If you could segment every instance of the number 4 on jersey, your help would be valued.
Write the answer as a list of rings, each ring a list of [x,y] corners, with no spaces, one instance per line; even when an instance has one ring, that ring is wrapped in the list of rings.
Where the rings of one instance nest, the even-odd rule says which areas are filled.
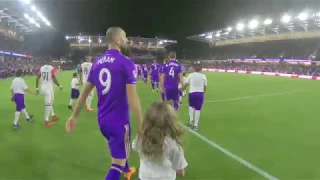
[[[169,75],[173,77],[175,76],[174,67],[171,67],[169,71]]]

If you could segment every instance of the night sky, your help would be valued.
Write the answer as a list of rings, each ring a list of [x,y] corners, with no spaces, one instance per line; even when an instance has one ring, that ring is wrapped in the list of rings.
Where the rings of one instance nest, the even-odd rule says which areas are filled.
[[[304,10],[312,9],[320,11],[320,0],[38,0],[34,2],[44,12],[55,28],[58,32],[47,37],[47,42],[43,42],[47,47],[52,46],[57,46],[65,35],[79,34],[92,35],[104,34],[107,28],[113,26],[120,26],[126,31],[128,36],[137,36],[153,38],[157,36],[159,38],[165,38],[177,40],[178,44],[170,48],[176,50],[178,53],[183,51],[188,54],[188,52],[197,54],[208,50],[208,45],[201,43],[197,43],[186,39],[187,36],[203,32],[235,25],[238,21],[250,19],[254,17],[279,17],[286,12],[293,12],[298,13]],[[62,53],[55,49],[52,55],[57,56]],[[49,32],[42,32],[42,35]]]

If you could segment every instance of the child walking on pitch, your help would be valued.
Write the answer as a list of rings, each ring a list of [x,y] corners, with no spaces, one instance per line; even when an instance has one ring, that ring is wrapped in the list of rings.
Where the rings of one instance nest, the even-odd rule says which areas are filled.
[[[80,85],[77,73],[73,73],[73,78],[71,82],[71,97],[68,107],[68,109],[73,110],[73,104],[74,100],[77,100],[80,94],[79,91],[78,86]]]
[[[152,104],[147,111],[142,124],[142,129],[132,144],[133,149],[139,152],[140,162],[139,179],[142,180],[158,179],[165,180],[175,180],[177,175],[182,176],[186,175],[184,170],[188,165],[184,156],[184,153],[180,143],[181,138],[183,133],[181,127],[179,126],[176,113],[173,107],[167,103],[163,102],[157,102]]]
[[[196,64],[194,67],[195,72],[192,73],[187,76],[184,86],[182,87],[182,91],[185,90],[188,85],[190,85],[189,94],[189,117],[190,115],[189,123],[189,127],[193,128],[193,130],[197,130],[198,128],[199,121],[200,117],[200,114],[202,107],[204,99],[204,94],[206,90],[207,84],[207,80],[206,76],[202,73],[201,72],[202,69],[200,64]]]
[[[20,127],[20,125],[18,123],[21,111],[23,113],[28,122],[31,122],[33,117],[31,114],[30,116],[26,110],[26,107],[24,101],[24,93],[27,92],[31,94],[36,94],[36,93],[29,89],[25,82],[22,78],[23,72],[20,68],[16,72],[16,78],[13,79],[11,86],[11,101],[15,103],[16,105],[16,111],[15,113],[13,125],[14,129],[19,129]]]

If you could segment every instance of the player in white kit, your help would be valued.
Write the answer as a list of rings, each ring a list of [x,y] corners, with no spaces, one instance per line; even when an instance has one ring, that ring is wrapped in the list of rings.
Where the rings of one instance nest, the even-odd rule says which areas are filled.
[[[189,92],[189,117],[190,115],[189,123],[189,127],[193,128],[195,130],[199,129],[198,128],[199,121],[200,117],[200,114],[202,107],[204,99],[204,94],[206,90],[207,84],[207,80],[206,76],[202,73],[201,72],[202,69],[200,64],[197,64],[194,66],[195,72],[189,74],[182,89],[183,90],[185,90],[188,85],[190,85]]]
[[[58,117],[54,114],[53,106],[54,98],[53,81],[62,91],[62,87],[58,82],[56,78],[56,74],[57,70],[53,67],[50,65],[45,65],[41,67],[37,77],[36,82],[37,93],[39,93],[39,90],[40,90],[41,95],[43,95],[45,102],[45,117],[44,115],[45,121],[45,125],[49,127],[53,125],[54,123],[49,121],[49,118],[51,114],[52,120],[53,121],[57,121]],[[39,80],[41,81],[41,85],[39,89],[39,87]]]
[[[15,103],[16,105],[16,111],[15,113],[13,125],[14,129],[19,129],[20,127],[20,125],[18,123],[21,111],[23,113],[28,122],[31,122],[33,117],[31,114],[30,116],[26,110],[26,108],[24,100],[24,93],[27,92],[31,94],[36,94],[36,93],[29,89],[27,85],[23,79],[22,78],[23,71],[20,69],[16,71],[16,78],[13,79],[11,86],[11,101]]]
[[[79,78],[78,80],[78,75],[77,73],[73,73],[73,78],[71,82],[71,97],[69,102],[68,109],[73,110],[73,104],[74,100],[77,100],[80,94],[78,86],[80,85]]]
[[[80,69],[81,67],[81,71],[82,73],[80,75],[80,79],[83,84],[85,84],[87,82],[88,76],[92,66],[92,63],[90,62],[84,62],[83,64],[82,62]],[[93,90],[92,90],[88,97],[86,101],[87,110],[88,112],[92,112],[94,110],[91,107],[91,103],[93,98],[94,92],[93,94]]]

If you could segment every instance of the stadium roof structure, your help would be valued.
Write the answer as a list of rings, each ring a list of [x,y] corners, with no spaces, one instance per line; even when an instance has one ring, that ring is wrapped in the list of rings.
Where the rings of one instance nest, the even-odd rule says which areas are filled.
[[[51,24],[47,18],[44,15],[36,6],[31,0],[21,0],[17,1],[10,0],[6,1],[1,1],[0,6],[0,19],[2,24],[4,23],[8,23],[9,28],[11,26],[21,31],[21,32],[28,33],[36,30],[43,27],[47,26],[51,26]]]
[[[281,17],[277,19],[266,18],[264,19],[252,19],[246,22],[240,22],[233,27],[229,27],[222,29],[215,30],[187,37],[187,39],[208,43],[212,46],[223,46],[235,44],[270,41],[292,39],[299,39],[316,38],[320,37],[320,12],[312,13],[306,12],[302,12],[294,16],[289,14],[285,14]]]
[[[142,49],[155,50],[164,49],[166,46],[177,43],[177,41],[173,40],[154,38],[150,38],[132,37],[128,37],[130,47],[133,48]],[[105,36],[90,36],[77,35],[73,36],[66,36],[66,40],[68,40],[70,44],[70,47],[88,48],[103,47],[107,47],[106,38]]]

